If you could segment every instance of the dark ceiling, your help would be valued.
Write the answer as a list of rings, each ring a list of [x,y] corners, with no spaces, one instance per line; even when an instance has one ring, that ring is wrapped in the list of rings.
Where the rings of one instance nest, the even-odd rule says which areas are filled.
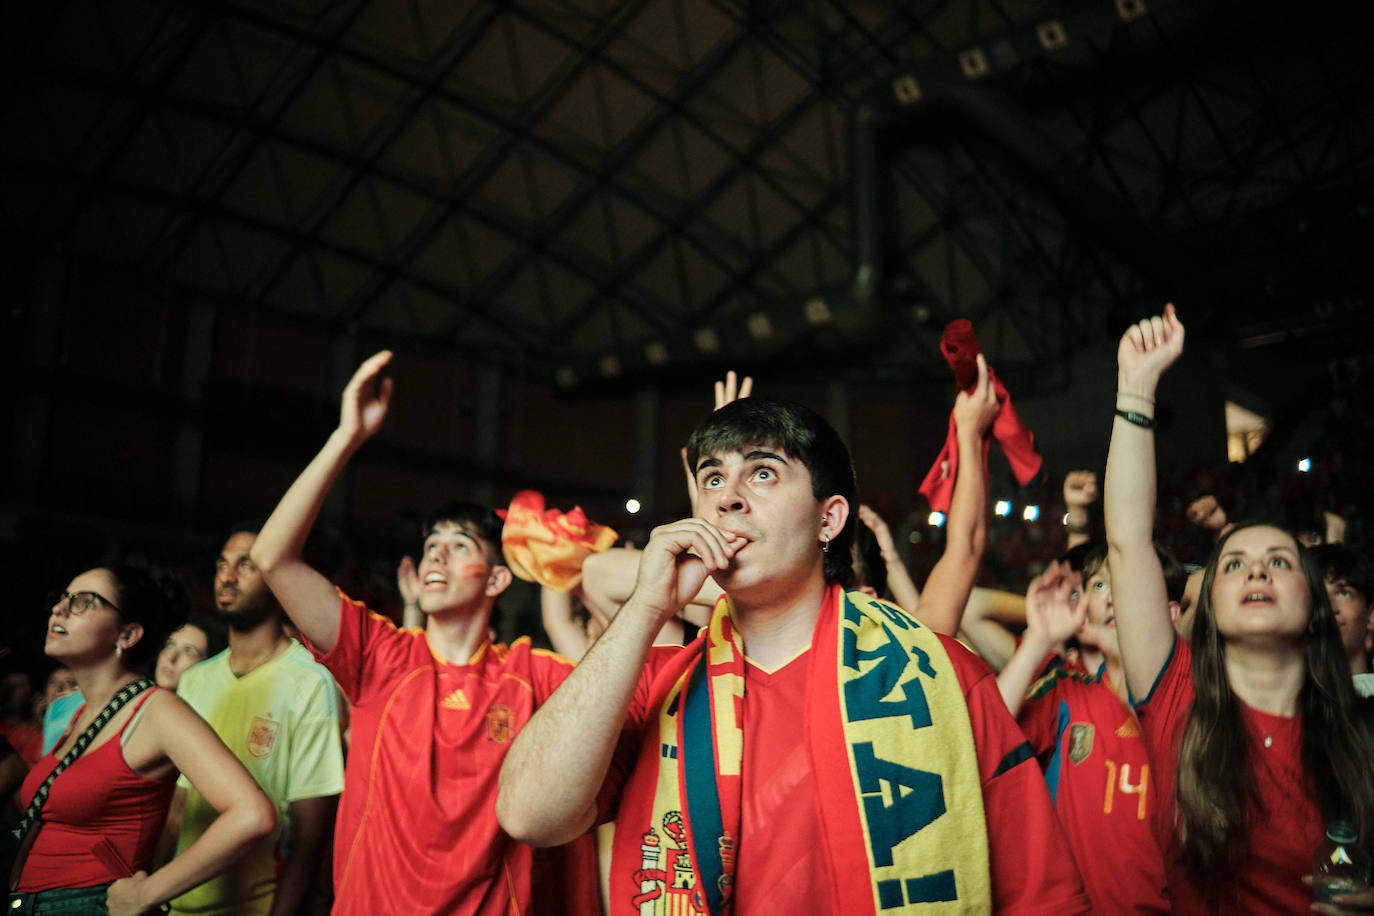
[[[970,317],[1003,373],[1039,377],[1074,348],[1105,338],[1164,297],[1175,298],[1202,338],[1235,349],[1318,335],[1345,342],[1366,317],[1374,153],[1374,90],[1367,33],[1354,22],[1359,4],[1134,0],[940,2],[659,0],[508,2],[425,0],[166,2],[6,4],[7,83],[0,222],[22,257],[50,247],[136,271],[230,310],[299,317],[332,335],[365,334],[508,367],[568,386],[740,360],[822,364],[873,377],[932,377],[942,371],[934,339],[949,318]]]
[[[515,487],[534,486],[626,531],[640,524],[618,508],[632,492],[654,520],[682,500],[674,455],[720,368],[753,371],[767,393],[825,402],[845,420],[869,499],[895,519],[918,520],[912,482],[939,452],[951,384],[936,343],[946,321],[967,317],[1046,447],[1051,474],[1101,465],[1113,346],[1125,323],[1175,300],[1188,326],[1192,365],[1175,370],[1177,422],[1160,421],[1184,471],[1222,461],[1220,397],[1248,395],[1270,421],[1269,459],[1248,461],[1231,485],[1236,499],[1342,510],[1357,535],[1374,512],[1374,412],[1367,410],[1374,329],[1374,61],[1360,3],[1190,0],[528,0],[121,0],[3,4],[0,112],[0,428],[11,431],[0,496],[0,568],[20,609],[78,567],[132,551],[180,564],[201,588],[223,525],[270,508],[335,421],[334,400],[355,361],[380,345],[399,350],[394,416],[327,503],[322,528],[360,538],[384,581],[413,534],[404,508],[456,493],[500,504]],[[1308,483],[1292,483],[1294,456],[1317,458]]]

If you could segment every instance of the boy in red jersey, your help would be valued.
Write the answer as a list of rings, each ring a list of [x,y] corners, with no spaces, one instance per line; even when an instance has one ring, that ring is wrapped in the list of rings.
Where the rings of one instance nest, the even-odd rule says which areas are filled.
[[[1082,597],[1073,602],[1077,576],[1058,563],[1032,586],[1027,598],[1027,631],[1016,653],[997,678],[1002,693],[1045,770],[1045,779],[1095,912],[1169,913],[1162,857],[1152,831],[1157,792],[1150,779],[1151,768],[1138,723],[1128,703],[1112,606],[1110,572],[1106,563],[1106,544],[1093,548],[1084,561]],[[1052,665],[1027,688],[1028,680],[1054,647],[1082,629],[1087,639],[1098,646],[1104,659],[1099,671],[1088,673]],[[1179,564],[1161,552],[1175,607],[1187,577]]]
[[[501,551],[501,522],[490,509],[460,502],[442,507],[430,521],[419,570],[424,630],[402,629],[341,594],[302,558],[303,545],[329,490],[353,453],[382,426],[391,396],[391,381],[380,377],[392,354],[384,350],[362,363],[344,391],[339,426],[283,498],[252,546],[253,560],[318,659],[329,668],[352,703],[351,744],[335,834],[335,913],[500,914],[546,910],[578,915],[598,912],[593,853],[589,836],[557,862],[508,837],[496,823],[494,808],[498,770],[513,737],[571,670],[570,663],[521,639],[510,646],[490,642],[489,624],[495,602],[512,580]],[[560,871],[536,874],[544,866]]]

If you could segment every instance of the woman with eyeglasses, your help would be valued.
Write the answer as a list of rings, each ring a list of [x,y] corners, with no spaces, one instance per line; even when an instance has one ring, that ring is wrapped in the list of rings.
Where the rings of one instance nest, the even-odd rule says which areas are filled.
[[[179,620],[175,600],[156,578],[138,567],[94,568],[77,575],[51,605],[44,653],[70,668],[87,702],[58,744],[31,770],[21,790],[21,801],[32,812],[36,795],[43,803],[35,819],[30,816],[11,884],[10,913],[86,913],[137,914],[147,912],[223,870],[256,839],[273,831],[275,810],[249,774],[203,720],[171,691],[140,683]],[[189,850],[149,874],[178,774],[182,772],[219,812],[218,819]],[[49,775],[65,760],[67,764],[49,783]],[[77,746],[85,747],[73,760],[68,757]],[[91,738],[92,724],[106,720]],[[123,703],[110,715],[112,699]]]

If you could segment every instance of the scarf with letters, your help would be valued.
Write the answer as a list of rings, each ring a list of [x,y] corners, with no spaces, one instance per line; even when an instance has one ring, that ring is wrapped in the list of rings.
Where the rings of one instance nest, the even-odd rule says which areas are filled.
[[[893,605],[831,585],[825,597],[832,626],[817,626],[808,663],[807,721],[798,729],[811,754],[824,843],[846,912],[910,914],[987,913],[992,905],[980,772],[963,688],[938,636]],[[729,915],[741,813],[745,659],[727,595],[716,604],[707,630],[657,675],[655,695],[665,696],[648,728],[658,741],[645,740],[636,761],[637,791],[628,786],[618,814],[611,894],[613,913],[634,912],[643,916]],[[631,871],[620,867],[627,857],[641,866]],[[620,887],[623,874],[632,877],[634,887]]]

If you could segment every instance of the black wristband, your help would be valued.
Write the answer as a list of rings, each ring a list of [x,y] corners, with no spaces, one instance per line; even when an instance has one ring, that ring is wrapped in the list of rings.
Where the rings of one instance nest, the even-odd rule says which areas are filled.
[[[1124,410],[1118,407],[1115,411],[1115,415],[1127,421],[1127,422],[1145,429],[1153,429],[1156,424],[1153,418],[1135,411]]]

